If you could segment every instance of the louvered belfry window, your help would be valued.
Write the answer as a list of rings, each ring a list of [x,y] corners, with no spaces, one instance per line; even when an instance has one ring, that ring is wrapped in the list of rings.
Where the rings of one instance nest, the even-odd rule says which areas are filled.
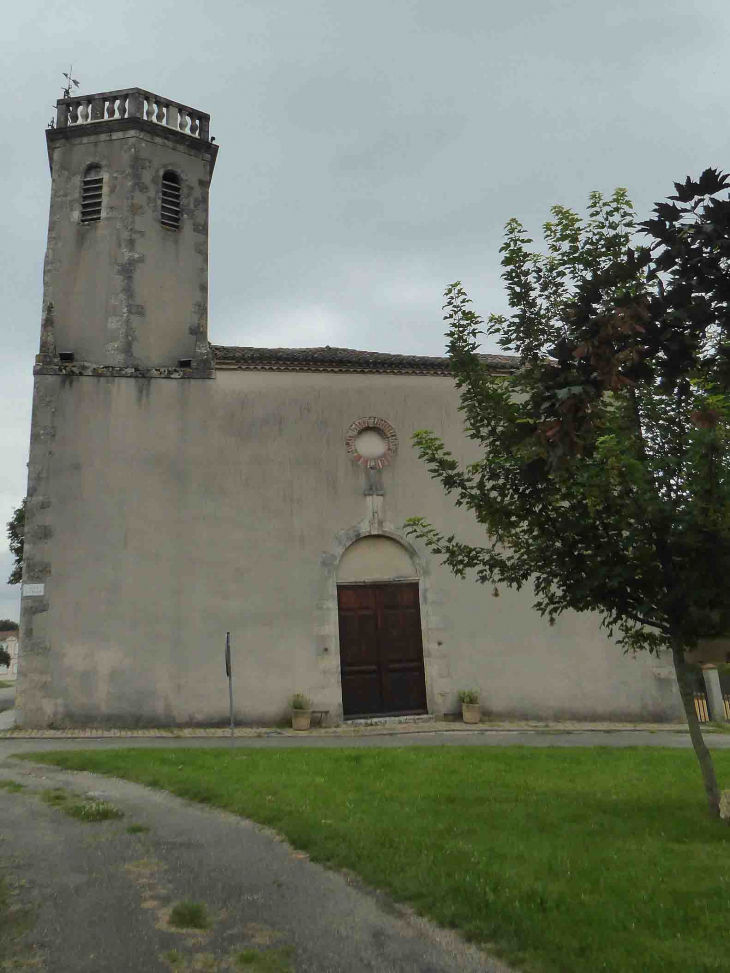
[[[174,171],[167,171],[163,173],[161,187],[161,204],[160,215],[161,223],[171,229],[178,229],[180,225],[181,213],[181,183],[180,178]]]
[[[88,223],[100,221],[102,208],[103,184],[103,176],[101,166],[97,165],[90,165],[86,170],[82,183],[81,206],[81,223]]]

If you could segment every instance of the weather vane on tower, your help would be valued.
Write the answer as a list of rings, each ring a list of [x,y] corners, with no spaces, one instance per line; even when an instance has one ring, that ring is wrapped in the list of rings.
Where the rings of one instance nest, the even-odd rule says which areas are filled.
[[[62,90],[62,99],[70,98],[73,87],[79,88],[81,83],[72,76],[73,68],[71,64],[68,73],[62,71],[62,73],[66,80],[66,83]],[[55,119],[52,117],[47,128],[51,129],[55,128]],[[56,106],[53,106],[55,111]]]
[[[63,98],[67,98],[71,97],[72,86],[79,87],[80,85],[79,81],[72,77],[72,65],[70,65],[68,73],[62,72],[67,81],[66,85],[63,89]]]

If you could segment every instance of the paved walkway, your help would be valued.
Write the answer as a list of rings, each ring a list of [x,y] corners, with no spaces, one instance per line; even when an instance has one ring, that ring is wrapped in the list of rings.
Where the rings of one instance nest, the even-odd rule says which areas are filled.
[[[0,967],[63,973],[199,973],[233,973],[240,970],[307,973],[510,973],[483,952],[363,886],[356,877],[323,868],[268,831],[232,814],[182,801],[169,794],[123,781],[5,760],[0,763],[0,783],[11,780],[23,785],[16,793],[0,787],[0,819],[3,823],[2,872],[10,887],[11,901],[0,936]],[[91,823],[75,820],[42,800],[44,792],[62,787],[69,803],[104,800],[125,814],[122,819]],[[205,904],[211,922],[208,930],[178,930],[169,922],[172,905],[185,899]],[[14,939],[3,957],[3,939],[18,918],[31,927]],[[130,824],[141,829],[129,834]]]
[[[251,748],[452,746],[615,747],[649,746],[685,749],[692,747],[686,728],[616,726],[606,729],[597,724],[562,724],[535,726],[481,724],[475,727],[433,721],[429,723],[352,728],[348,726],[309,731],[305,733],[278,729],[238,729],[232,742],[227,731],[214,730],[156,731],[29,731],[0,734],[0,757],[24,752],[86,748],[101,749],[124,747],[247,747]],[[708,728],[704,738],[711,749],[730,749],[730,734]]]
[[[687,734],[687,724],[565,721],[558,722],[489,720],[476,725],[467,725],[459,721],[438,720],[430,715],[398,718],[374,718],[344,723],[337,726],[315,726],[305,733],[282,727],[236,727],[234,733],[235,745],[247,745],[256,741],[273,740],[282,746],[306,744],[312,746],[367,744],[372,737],[380,741],[369,745],[388,745],[382,738],[394,738],[397,745],[431,742],[425,738],[437,736],[440,742],[463,745],[503,743],[505,733],[516,742],[527,734],[552,737],[551,745],[561,745],[562,738],[572,738],[572,745],[593,745],[604,743],[609,736],[612,745],[627,745],[627,741],[667,746],[689,746],[689,739],[676,740],[674,734]],[[160,727],[140,729],[118,728],[60,728],[27,730],[15,727],[15,709],[0,711],[0,751],[5,750],[4,741],[42,741],[133,741],[135,746],[154,740],[195,743],[202,740],[212,744],[231,740],[230,728],[224,727],[168,728]],[[730,723],[728,723],[728,741],[715,726],[703,728],[709,742],[720,747],[730,746]],[[15,688],[0,692],[0,709],[13,703]],[[404,737],[424,737],[421,741]]]
[[[355,739],[369,736],[441,733],[470,734],[492,732],[518,732],[562,733],[604,732],[609,733],[636,731],[648,733],[687,733],[687,724],[588,722],[568,721],[552,722],[530,721],[486,721],[472,726],[458,721],[438,720],[432,717],[400,718],[386,718],[344,723],[336,726],[314,727],[305,732],[279,727],[236,727],[234,733],[236,739],[256,739],[268,737],[319,739],[340,738]],[[27,729],[15,728],[15,710],[0,714],[0,741],[7,739],[140,739],[158,738],[170,740],[231,738],[230,728],[168,728],[160,727],[140,729],[118,728],[75,728]],[[713,727],[708,727],[706,732],[719,732]]]

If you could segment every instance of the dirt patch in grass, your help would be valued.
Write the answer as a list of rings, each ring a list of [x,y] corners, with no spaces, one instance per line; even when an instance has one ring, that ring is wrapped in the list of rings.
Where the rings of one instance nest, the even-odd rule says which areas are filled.
[[[248,973],[293,973],[293,966],[294,948],[289,946],[264,950],[248,949],[238,952],[235,956],[235,963],[237,968]]]
[[[197,952],[187,955],[176,949],[172,949],[162,954],[162,958],[171,968],[176,973],[222,973],[229,970],[230,966],[217,960],[214,954],[209,952]]]
[[[68,792],[63,788],[55,788],[51,789],[46,789],[41,792],[40,799],[44,802],[52,806],[57,807],[63,806],[68,800],[70,796]]]
[[[54,788],[41,791],[41,800],[50,805],[58,808],[71,817],[89,823],[118,819],[124,816],[123,812],[105,801],[90,799],[79,801],[72,801],[77,795],[71,793],[63,788]]]
[[[89,800],[78,803],[61,805],[61,809],[67,814],[72,817],[82,821],[91,823],[122,818],[124,815],[122,811],[104,801],[94,800]]]
[[[0,875],[0,970],[30,969],[39,964],[40,960],[23,941],[24,936],[32,929],[35,919],[35,910],[18,902],[17,897],[20,891],[19,883]]]
[[[294,955],[294,947],[286,946],[264,950],[248,948],[233,950],[225,956],[218,956],[208,951],[185,952],[178,949],[171,949],[161,954],[161,958],[174,973],[294,973],[293,959]]]

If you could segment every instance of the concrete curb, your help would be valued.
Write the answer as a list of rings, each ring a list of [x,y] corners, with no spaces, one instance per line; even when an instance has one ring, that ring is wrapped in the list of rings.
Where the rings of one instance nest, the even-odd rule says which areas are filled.
[[[373,736],[394,736],[430,733],[443,733],[472,735],[477,734],[528,732],[539,733],[569,733],[637,731],[687,733],[686,724],[539,722],[530,721],[481,723],[474,726],[435,720],[416,723],[397,723],[355,727],[345,724],[333,727],[313,728],[306,732],[274,727],[241,727],[235,729],[235,739],[283,737],[291,737],[301,739],[330,737],[354,739]],[[168,739],[173,740],[211,738],[219,739],[231,736],[228,728],[200,728],[102,729],[97,728],[21,729],[0,730],[0,740],[42,739],[46,740],[83,739]],[[709,726],[704,732],[718,732]]]

